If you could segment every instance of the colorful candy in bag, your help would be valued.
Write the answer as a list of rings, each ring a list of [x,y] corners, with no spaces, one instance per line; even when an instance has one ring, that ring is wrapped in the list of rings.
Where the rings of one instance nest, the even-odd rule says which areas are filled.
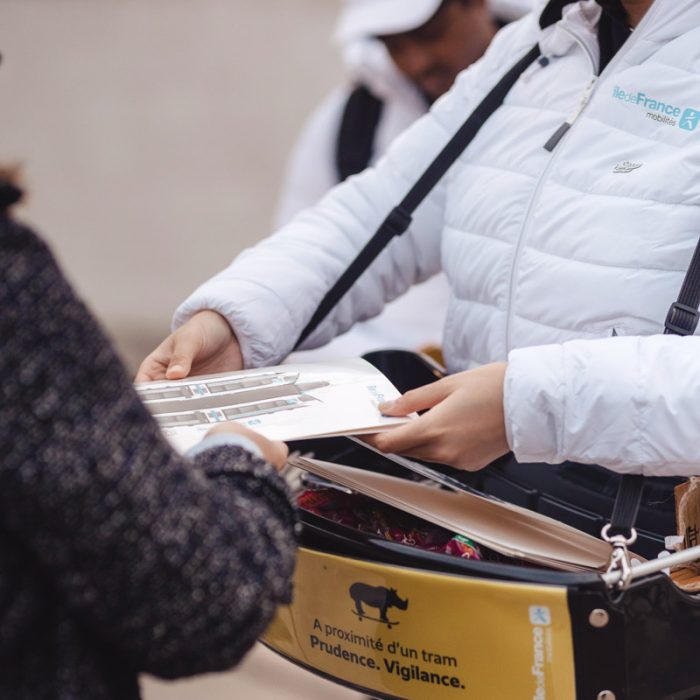
[[[380,536],[387,540],[413,546],[425,550],[473,560],[482,560],[480,548],[469,539],[460,535],[455,535],[444,529],[426,522],[392,507],[358,494],[349,494],[338,490],[321,488],[303,491],[297,498],[299,508],[350,528]]]

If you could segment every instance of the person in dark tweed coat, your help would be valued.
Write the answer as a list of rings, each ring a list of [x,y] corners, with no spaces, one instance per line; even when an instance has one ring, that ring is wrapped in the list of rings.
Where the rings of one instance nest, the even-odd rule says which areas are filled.
[[[27,228],[12,220],[7,211],[20,192],[7,181],[0,180],[0,699],[7,700],[135,700],[139,698],[138,673],[145,672],[167,679],[229,668],[238,662],[267,626],[278,603],[289,602],[295,551],[295,517],[285,483],[259,454],[279,454],[274,445],[260,439],[256,443],[220,435],[191,458],[178,456],[163,439],[157,426],[139,400],[111,345],[62,275],[46,245]]]

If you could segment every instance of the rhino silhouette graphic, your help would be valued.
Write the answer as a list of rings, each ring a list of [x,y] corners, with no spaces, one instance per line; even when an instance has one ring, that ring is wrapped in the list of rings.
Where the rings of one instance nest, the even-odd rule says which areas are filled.
[[[377,620],[366,613],[363,608],[363,604],[369,607],[377,608],[380,615],[379,620],[390,626],[399,623],[390,622],[387,616],[387,609],[394,607],[401,610],[407,610],[409,600],[401,599],[398,595],[396,589],[383,587],[374,587],[360,582],[356,582],[351,585],[349,589],[349,594],[355,604],[355,611],[361,621],[365,617]]]

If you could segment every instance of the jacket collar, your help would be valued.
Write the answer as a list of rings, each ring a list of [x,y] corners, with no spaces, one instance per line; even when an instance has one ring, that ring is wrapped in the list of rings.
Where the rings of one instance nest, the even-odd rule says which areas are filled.
[[[543,30],[557,23],[562,17],[566,6],[572,4],[572,0],[550,0],[545,6],[540,17],[540,26]],[[612,7],[609,12],[617,18],[624,14],[624,10],[619,0],[611,0]],[[596,0],[597,4],[602,4]]]
[[[564,9],[567,5],[571,4],[571,0],[550,0],[545,6],[541,13],[539,21],[541,29],[545,29],[559,22],[562,18]]]
[[[661,47],[690,32],[697,32],[700,36],[700,2],[696,0],[656,0],[634,32],[631,42],[635,49],[627,55],[629,62],[639,64]],[[542,30],[541,43],[547,43],[552,32],[564,22],[571,31],[579,35],[590,32],[597,24],[601,9],[595,0],[541,0],[539,19],[539,24]]]
[[[655,14],[653,26],[675,27],[675,36],[680,36],[684,31],[693,28],[700,27],[700,4],[695,0],[655,0],[647,15]],[[539,22],[541,28],[545,29],[560,21],[567,6],[576,4],[578,0],[548,0],[540,11]]]

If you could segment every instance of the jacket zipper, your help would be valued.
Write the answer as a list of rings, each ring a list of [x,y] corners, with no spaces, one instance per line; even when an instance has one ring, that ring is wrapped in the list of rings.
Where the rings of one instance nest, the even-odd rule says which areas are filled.
[[[581,48],[588,57],[592,67],[594,74],[597,74],[599,67],[599,63],[587,44],[583,41],[579,35],[575,32],[564,26],[560,29],[574,39],[574,40]]]
[[[589,101],[599,77],[594,76],[589,82],[581,97],[577,106],[571,116],[567,118],[544,145],[544,149],[549,152],[553,152],[557,146],[576,121],[585,108]]]
[[[532,213],[548,175],[556,160],[558,152],[562,150],[559,146],[569,138],[573,127],[590,102],[602,78],[612,71],[635,43],[635,36],[641,28],[649,22],[661,3],[657,0],[651,7],[624,46],[618,52],[599,76],[595,75],[597,66],[593,56],[584,43],[575,33],[567,30],[583,50],[589,59],[594,75],[584,91],[579,106],[575,111],[571,122],[571,117],[560,128],[562,132],[554,145],[552,155],[547,165],[540,176],[528,206],[520,231],[513,257],[510,273],[505,335],[505,347],[506,355],[510,352],[512,325],[514,313],[513,309],[515,290],[515,278],[527,233],[529,229]],[[551,142],[558,132],[550,138]]]

